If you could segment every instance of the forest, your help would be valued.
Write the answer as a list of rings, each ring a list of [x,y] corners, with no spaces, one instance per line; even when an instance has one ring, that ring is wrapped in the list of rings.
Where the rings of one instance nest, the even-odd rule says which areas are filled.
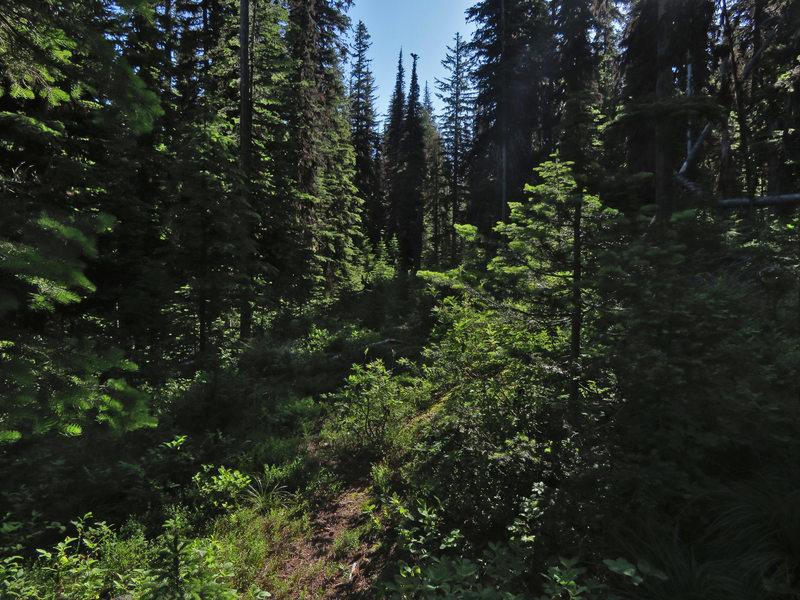
[[[350,0],[5,0],[0,3],[0,443],[0,600],[313,600],[350,598],[366,600],[798,600],[800,588],[800,3],[793,0],[476,0],[466,14],[475,34],[442,34],[444,78],[425,83],[418,75],[418,54],[400,49],[388,114],[379,114],[368,27],[349,18]]]

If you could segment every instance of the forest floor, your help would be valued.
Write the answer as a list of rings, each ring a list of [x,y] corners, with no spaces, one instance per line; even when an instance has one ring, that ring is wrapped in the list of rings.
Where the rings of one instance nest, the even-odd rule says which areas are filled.
[[[380,543],[374,523],[366,507],[371,503],[367,489],[351,488],[342,492],[330,502],[312,512],[309,531],[303,536],[286,540],[286,547],[279,552],[284,558],[276,572],[268,573],[269,566],[261,573],[262,585],[271,590],[273,598],[284,600],[372,599],[369,589],[374,580],[379,577],[388,559],[387,553]]]

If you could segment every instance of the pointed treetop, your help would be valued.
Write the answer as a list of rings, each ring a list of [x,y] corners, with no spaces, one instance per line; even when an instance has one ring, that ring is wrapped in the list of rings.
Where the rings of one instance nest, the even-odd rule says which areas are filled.
[[[416,118],[419,111],[420,92],[420,88],[418,80],[417,69],[418,55],[413,53],[411,55],[413,60],[412,67],[412,72],[407,105],[407,116],[409,120]]]
[[[423,101],[423,105],[424,109],[428,112],[429,116],[433,117],[434,109],[432,99],[429,87],[428,81],[426,80],[424,88]]]
[[[405,106],[405,95],[404,91],[405,81],[405,75],[403,63],[403,51],[401,46],[399,56],[395,89],[394,89],[390,104],[390,118],[392,118],[403,113]]]

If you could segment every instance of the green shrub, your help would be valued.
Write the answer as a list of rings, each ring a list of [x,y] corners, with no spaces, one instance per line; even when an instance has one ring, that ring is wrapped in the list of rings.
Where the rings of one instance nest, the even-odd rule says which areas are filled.
[[[29,600],[59,598],[80,600],[104,597],[115,597],[141,590],[148,580],[147,565],[152,556],[152,550],[140,531],[127,538],[114,533],[105,523],[90,523],[91,513],[71,523],[76,531],[74,536],[69,536],[49,550],[40,549],[36,560],[25,564],[20,557],[9,557],[0,562],[0,600],[15,598]]]
[[[387,369],[382,361],[377,360],[365,366],[355,365],[342,390],[336,395],[337,401],[335,415],[328,423],[325,435],[341,455],[360,456],[382,456],[401,452],[404,446],[403,427],[413,406],[408,389]]]
[[[215,508],[228,510],[234,507],[236,501],[245,495],[252,479],[247,475],[243,474],[236,470],[227,468],[223,466],[218,467],[215,474],[213,465],[203,465],[202,470],[192,478],[197,487],[201,498]]]
[[[528,569],[524,555],[515,547],[490,543],[481,555],[473,558],[461,556],[432,556],[410,564],[401,561],[399,574],[386,587],[392,594],[392,600],[416,599],[421,600],[447,599],[452,600],[521,600],[529,598],[525,591],[524,578]]]
[[[178,521],[172,520],[165,523],[165,531],[161,538],[161,547],[156,558],[154,568],[148,572],[148,580],[140,600],[187,600],[199,598],[203,600],[238,600],[239,594],[226,582],[233,576],[233,564],[221,560],[222,551],[220,543],[213,539],[191,540],[183,536],[182,527]]]

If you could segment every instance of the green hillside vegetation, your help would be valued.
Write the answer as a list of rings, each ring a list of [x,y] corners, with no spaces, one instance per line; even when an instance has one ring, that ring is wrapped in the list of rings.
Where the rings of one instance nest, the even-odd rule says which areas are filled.
[[[477,32],[446,45],[445,80],[419,82],[416,53],[399,54],[397,81],[385,123],[378,123],[367,26],[348,22],[346,0],[17,0],[0,5],[0,392],[0,600],[311,600],[354,598],[368,600],[790,600],[800,598],[800,32],[800,4],[787,0],[479,0],[468,12]],[[436,115],[430,87],[445,107]]]

